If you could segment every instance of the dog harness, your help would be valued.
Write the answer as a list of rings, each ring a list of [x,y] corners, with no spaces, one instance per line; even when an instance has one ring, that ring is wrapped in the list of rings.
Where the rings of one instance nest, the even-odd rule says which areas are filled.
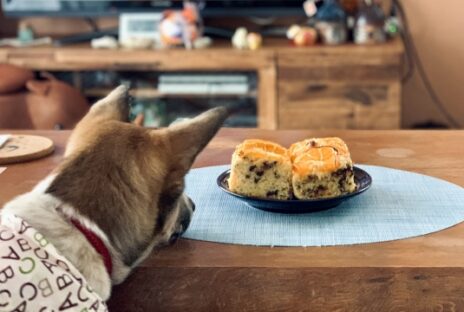
[[[87,312],[94,311],[108,311],[106,305],[97,293],[93,291],[79,271],[67,259],[60,255],[54,246],[41,234],[19,217],[12,215],[2,215],[0,227],[0,311],[38,311],[42,312],[75,311]]]

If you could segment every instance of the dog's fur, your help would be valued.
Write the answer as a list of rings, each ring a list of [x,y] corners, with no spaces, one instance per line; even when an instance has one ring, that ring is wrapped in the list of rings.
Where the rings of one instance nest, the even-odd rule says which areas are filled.
[[[46,237],[83,275],[91,287],[105,300],[109,298],[112,284],[121,283],[135,266],[148,256],[153,248],[161,247],[173,241],[187,229],[195,205],[184,193],[184,178],[195,158],[215,134],[227,116],[227,111],[223,108],[213,109],[191,120],[162,129],[151,130],[128,123],[129,107],[128,91],[122,85],[94,105],[72,133],[65,152],[65,159],[53,173],[41,182],[30,192],[20,196],[5,205],[2,211],[14,214],[25,220]],[[112,277],[108,274],[101,257],[82,234],[69,221],[70,217],[76,218],[100,237],[109,249],[112,258],[113,268]]]

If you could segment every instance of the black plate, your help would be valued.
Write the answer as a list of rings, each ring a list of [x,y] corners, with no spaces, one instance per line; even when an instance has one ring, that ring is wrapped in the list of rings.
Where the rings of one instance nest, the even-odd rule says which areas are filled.
[[[250,197],[234,193],[229,190],[227,181],[230,174],[230,170],[227,170],[219,175],[217,179],[217,183],[220,188],[227,193],[243,201],[248,205],[254,208],[271,212],[286,213],[306,213],[326,210],[337,206],[346,200],[362,193],[370,187],[372,183],[372,177],[366,172],[358,167],[354,166],[355,181],[356,185],[356,190],[351,193],[345,194],[335,197],[319,199],[305,200],[287,200],[265,199]]]

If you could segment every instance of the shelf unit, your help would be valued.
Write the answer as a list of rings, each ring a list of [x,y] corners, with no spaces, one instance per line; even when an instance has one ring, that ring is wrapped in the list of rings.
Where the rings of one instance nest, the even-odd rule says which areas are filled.
[[[255,72],[257,79],[256,93],[249,94],[250,98],[256,96],[258,127],[264,129],[316,129],[320,128],[359,129],[399,129],[401,124],[401,72],[404,49],[401,39],[396,39],[384,44],[365,46],[350,44],[335,46],[317,46],[302,48],[293,47],[285,40],[266,40],[263,48],[256,51],[231,49],[229,42],[215,42],[213,47],[202,50],[171,49],[167,50],[95,50],[86,45],[80,45],[65,47],[39,47],[27,49],[13,48],[0,48],[0,62],[11,63],[37,70],[77,72],[99,70],[103,71],[176,72],[183,71],[224,72]],[[160,94],[156,90],[148,91],[140,89],[139,96],[169,99],[169,95]],[[96,95],[100,95],[101,90],[89,90]]]

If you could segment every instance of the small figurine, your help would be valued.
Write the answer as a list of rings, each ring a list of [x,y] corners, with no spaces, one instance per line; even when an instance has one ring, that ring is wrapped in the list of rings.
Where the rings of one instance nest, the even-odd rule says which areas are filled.
[[[251,32],[249,33],[247,29],[243,27],[238,27],[240,28],[237,28],[231,40],[232,44],[233,47],[237,49],[246,49],[255,50],[259,49],[262,45],[263,40],[262,36],[258,33]]]
[[[261,35],[260,34],[251,32],[250,34],[249,32],[246,38],[246,39],[248,47],[251,50],[256,50],[260,48],[263,40]]]
[[[316,43],[318,36],[317,37],[317,32],[314,28],[308,27],[302,27],[298,25],[293,25],[288,29],[287,34],[287,38],[288,38],[297,46],[308,46],[313,45]]]
[[[241,49],[247,49],[248,47],[248,42],[247,38],[248,32],[246,28],[242,27],[239,27],[235,32],[232,38],[232,44],[234,48]]]
[[[385,17],[384,13],[382,9],[377,3],[370,0],[364,0],[359,11],[356,21],[354,31],[354,42],[357,44],[370,44],[381,43],[386,41],[386,34],[384,29],[385,25]]]
[[[163,13],[163,18],[160,24],[160,35],[162,44],[167,47],[174,46],[183,45],[188,49],[193,48],[193,42],[202,35],[202,23],[198,8],[198,6],[194,3],[189,1],[185,1],[183,11],[178,11],[168,10]]]
[[[317,12],[317,7],[315,2],[319,0],[306,0],[303,4],[303,8],[306,15],[309,18],[313,17]]]
[[[18,37],[19,41],[24,43],[28,43],[33,41],[35,36],[32,28],[29,24],[25,23],[20,23],[19,27],[18,28]]]
[[[96,38],[91,40],[91,47],[95,49],[117,49],[119,46],[118,42],[114,37],[110,36],[102,36],[104,37]]]
[[[317,11],[315,18],[315,27],[318,31],[321,38],[322,43],[330,45],[336,45],[345,43],[347,40],[348,32],[346,22],[346,14],[339,2],[339,0],[325,0],[323,4]]]
[[[142,49],[150,49],[154,47],[155,46],[155,42],[153,39],[149,38],[141,38],[133,37],[121,42],[121,46],[128,49],[135,49],[133,50]]]
[[[193,43],[193,47],[196,49],[202,49],[207,48],[211,46],[213,42],[211,38],[209,37],[204,36],[204,37],[197,38]]]

